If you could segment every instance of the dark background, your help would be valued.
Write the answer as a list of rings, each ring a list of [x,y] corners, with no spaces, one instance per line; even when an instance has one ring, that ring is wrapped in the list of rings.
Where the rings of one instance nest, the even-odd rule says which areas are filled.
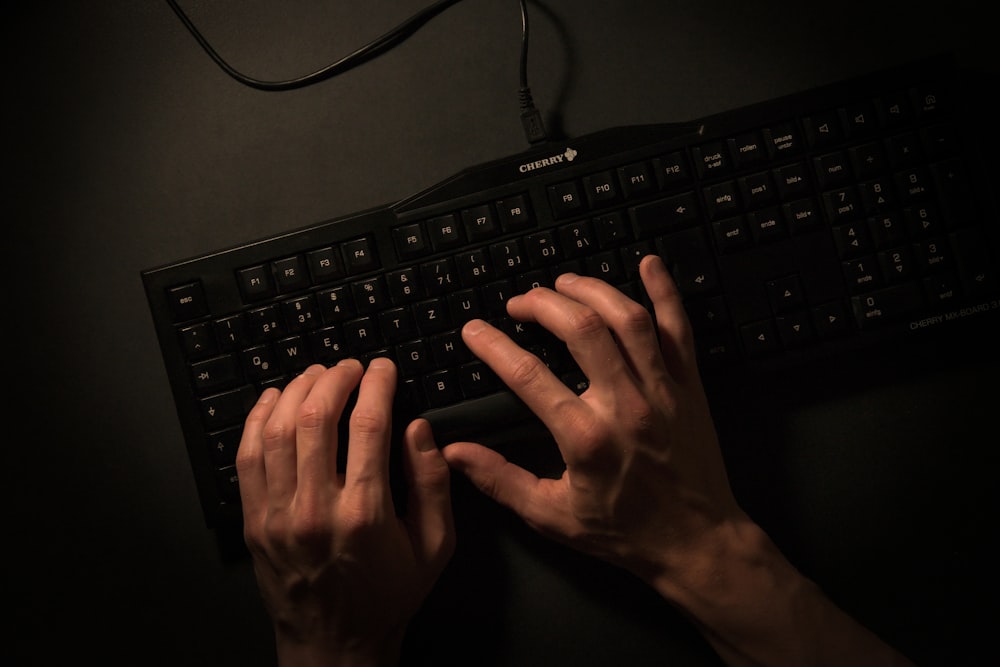
[[[266,94],[237,84],[212,63],[164,2],[107,1],[96,3],[44,3],[5,11],[5,255],[10,259],[4,304],[6,401],[3,535],[9,623],[2,651],[6,665],[50,665],[87,660],[106,665],[272,665],[273,639],[248,560],[227,560],[204,524],[142,288],[140,270],[403,198],[471,165],[525,149],[517,114],[520,17],[516,0],[467,0],[452,7],[395,50],[325,83],[298,91]],[[728,384],[712,395],[738,498],[794,561],[842,606],[925,665],[980,665],[993,653],[996,577],[989,546],[996,520],[998,330],[972,326],[955,341],[914,346],[889,357],[812,369],[795,377]],[[530,84],[551,128],[571,137],[613,125],[685,120],[947,50],[984,74],[984,105],[995,89],[998,60],[986,3],[841,2],[837,3],[549,0],[531,4]],[[407,664],[462,665],[715,665],[716,657],[684,618],[624,574],[546,543],[456,480],[459,551],[409,633]],[[262,79],[290,78],[338,59],[413,14],[427,0],[284,3],[186,0],[182,6],[232,65]]]

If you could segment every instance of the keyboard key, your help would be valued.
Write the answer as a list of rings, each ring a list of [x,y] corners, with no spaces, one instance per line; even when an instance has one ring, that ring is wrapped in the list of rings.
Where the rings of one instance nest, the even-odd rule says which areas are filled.
[[[641,162],[618,167],[617,173],[625,199],[632,199],[646,195],[654,192],[657,185],[652,176],[647,163]]]
[[[742,341],[748,357],[759,357],[777,352],[781,348],[774,320],[763,320],[743,325],[740,329]]]
[[[191,364],[191,377],[196,391],[201,394],[207,394],[240,382],[242,378],[235,360],[231,355],[220,356]]]
[[[343,277],[346,272],[339,250],[333,247],[327,247],[307,252],[306,260],[314,284],[323,284]]]
[[[765,145],[769,154],[772,159],[780,159],[797,154],[802,150],[801,140],[794,121],[784,120],[773,124],[763,130]]]
[[[655,159],[654,166],[660,189],[665,190],[685,185],[691,181],[692,177],[682,152],[677,151]]]
[[[300,256],[281,258],[272,263],[272,269],[279,292],[285,293],[303,289],[309,286],[309,276],[304,257]]]
[[[276,290],[269,265],[258,265],[239,270],[237,275],[244,300],[248,302],[263,300],[274,295]]]
[[[590,208],[597,208],[613,204],[621,198],[621,193],[614,173],[610,171],[603,171],[595,174],[585,176],[583,180],[584,191]]]
[[[395,228],[393,234],[398,258],[403,260],[416,258],[424,255],[431,250],[431,242],[419,222]]]
[[[556,218],[564,218],[573,215],[582,211],[584,207],[584,203],[580,193],[578,185],[574,182],[567,182],[549,186],[547,189],[549,200],[553,213]]]
[[[257,395],[251,386],[243,386],[235,389],[204,398],[199,401],[203,424],[207,430],[214,431],[243,422],[257,400]]]
[[[453,213],[447,215],[435,217],[427,221],[428,234],[431,241],[432,246],[435,251],[441,251],[458,247],[463,243],[465,237]]]
[[[636,233],[639,238],[648,238],[697,224],[700,220],[697,198],[693,192],[687,192],[682,194],[640,205],[629,209],[631,217],[636,229]]]
[[[924,299],[919,285],[912,283],[907,283],[852,297],[851,306],[857,325],[862,329],[869,329],[877,326],[899,321],[910,315],[918,313],[924,304]]]
[[[189,321],[208,314],[208,308],[200,282],[193,282],[167,289],[167,300],[175,322]]]
[[[497,209],[502,227],[505,232],[519,231],[530,227],[534,225],[534,220],[528,205],[528,201],[524,195],[516,195],[497,202]]]
[[[473,243],[492,238],[500,233],[500,225],[490,206],[485,204],[462,210],[460,215],[464,228],[466,236]]]
[[[346,243],[342,246],[346,267],[349,274],[356,274],[365,272],[376,269],[379,265],[377,256],[371,239],[367,237],[363,237]]]
[[[696,170],[700,178],[711,178],[731,172],[734,168],[734,162],[729,153],[728,141],[720,140],[703,144],[692,148],[692,155]]]

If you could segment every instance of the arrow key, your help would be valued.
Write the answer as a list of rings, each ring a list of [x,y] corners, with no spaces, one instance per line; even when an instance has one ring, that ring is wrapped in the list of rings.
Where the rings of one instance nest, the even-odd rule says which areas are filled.
[[[847,316],[845,305],[841,299],[835,301],[827,302],[811,308],[810,312],[814,328],[819,337],[825,339],[834,338],[846,334],[850,329],[850,321]]]
[[[741,338],[748,357],[759,357],[781,350],[774,321],[769,319],[746,324],[740,327]]]
[[[813,341],[815,337],[807,311],[798,311],[776,318],[778,334],[784,347],[789,348],[800,347]]]

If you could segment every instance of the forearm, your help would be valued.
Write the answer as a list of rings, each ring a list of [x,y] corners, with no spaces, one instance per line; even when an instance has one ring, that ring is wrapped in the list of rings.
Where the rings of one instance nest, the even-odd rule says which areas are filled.
[[[811,665],[815,667],[849,665],[908,666],[912,663],[840,609],[812,582],[794,568],[759,527],[747,520],[721,526],[697,554],[685,557],[687,562],[666,564],[649,582],[666,598],[684,610],[696,623],[706,638],[728,665],[739,667],[746,665],[788,666]]]

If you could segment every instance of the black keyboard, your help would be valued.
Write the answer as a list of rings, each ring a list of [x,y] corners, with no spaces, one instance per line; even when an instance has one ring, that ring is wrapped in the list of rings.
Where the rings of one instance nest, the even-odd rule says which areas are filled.
[[[238,483],[234,463],[244,418],[264,387],[282,386],[311,363],[333,364],[345,357],[389,356],[399,365],[398,414],[401,422],[422,414],[448,435],[472,437],[487,424],[507,423],[522,406],[461,343],[460,326],[472,317],[488,318],[537,355],[579,392],[587,383],[561,345],[540,328],[512,321],[505,313],[505,300],[568,271],[597,276],[644,301],[636,270],[641,256],[662,255],[679,285],[695,330],[703,373],[730,374],[864,348],[886,348],[911,335],[930,335],[1000,311],[997,208],[977,135],[984,125],[966,116],[978,96],[963,85],[948,58],[936,58],[685,123],[615,128],[563,142],[535,146],[528,152],[468,170],[400,202],[142,272],[142,277],[207,523],[212,527],[239,518]]]

